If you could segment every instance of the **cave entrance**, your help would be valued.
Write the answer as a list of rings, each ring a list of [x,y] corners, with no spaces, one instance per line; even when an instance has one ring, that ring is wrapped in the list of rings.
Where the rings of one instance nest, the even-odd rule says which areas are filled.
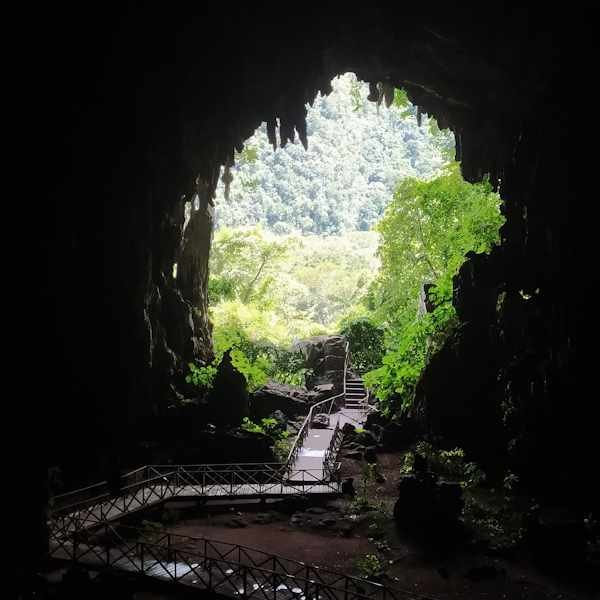
[[[209,387],[222,352],[234,346],[234,363],[244,374],[252,392],[271,380],[281,384],[304,385],[310,370],[296,350],[301,339],[345,333],[352,340],[353,367],[360,374],[382,367],[383,355],[406,342],[397,332],[406,329],[412,347],[417,346],[419,364],[409,364],[413,370],[420,368],[431,345],[427,340],[428,315],[442,304],[445,308],[444,322],[451,323],[451,278],[466,251],[489,251],[500,225],[499,200],[488,184],[467,184],[459,174],[454,137],[449,130],[441,130],[435,120],[410,103],[404,91],[385,83],[370,87],[351,72],[332,79],[330,94],[320,94],[307,106],[306,128],[279,145],[272,127],[264,122],[221,170],[213,203],[216,227],[211,252],[208,290],[216,361],[211,366],[202,365],[189,376],[200,386]],[[405,408],[406,398],[393,398],[397,381],[384,383],[382,374],[370,380],[377,385],[387,412]],[[200,206],[197,196],[186,208],[186,225]],[[474,230],[483,227],[484,235]],[[323,380],[311,379],[313,385]]]

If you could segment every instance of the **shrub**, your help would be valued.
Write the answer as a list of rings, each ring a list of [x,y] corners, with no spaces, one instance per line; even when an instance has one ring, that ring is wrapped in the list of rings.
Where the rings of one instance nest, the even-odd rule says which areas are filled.
[[[382,563],[376,554],[367,554],[363,557],[356,559],[355,565],[360,577],[367,579],[376,579],[380,577],[382,573]]]
[[[259,424],[252,421],[247,417],[244,417],[241,426],[243,430],[250,432],[263,434],[271,438],[275,442],[286,440],[289,436],[289,434],[275,418],[262,418]]]
[[[345,322],[342,325],[341,334],[345,336],[349,344],[349,349],[351,356],[351,368],[361,372],[369,371],[378,368],[381,364],[382,358],[385,352],[384,337],[384,331],[367,317],[362,317]]]

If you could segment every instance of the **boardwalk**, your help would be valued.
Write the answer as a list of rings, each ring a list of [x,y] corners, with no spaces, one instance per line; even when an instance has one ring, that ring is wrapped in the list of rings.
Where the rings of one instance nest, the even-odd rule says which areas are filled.
[[[356,391],[363,384],[354,379],[351,400],[347,403],[345,393],[312,406],[299,432],[286,463],[258,463],[215,465],[151,465],[139,468],[123,476],[122,494],[111,496],[106,481],[56,498],[55,509],[50,520],[50,553],[53,558],[74,561],[90,566],[134,572],[228,595],[286,600],[295,598],[299,600],[391,598],[399,600],[418,598],[410,593],[390,589],[375,583],[320,569],[253,549],[204,540],[204,552],[193,554],[175,546],[172,534],[164,533],[158,541],[125,540],[109,523],[122,517],[173,498],[274,498],[295,495],[331,495],[341,493],[337,456],[342,440],[342,430],[345,424],[362,425],[367,414],[366,393],[363,400]],[[323,420],[328,420],[328,427],[322,427]],[[315,419],[317,413],[325,418]]]
[[[365,420],[365,410],[361,409],[348,409],[344,408],[331,416],[329,429],[322,429],[310,427],[308,434],[299,453],[293,468],[300,470],[318,470],[323,468],[323,462],[325,454],[331,443],[336,424],[340,429],[347,423],[357,427],[363,425]]]

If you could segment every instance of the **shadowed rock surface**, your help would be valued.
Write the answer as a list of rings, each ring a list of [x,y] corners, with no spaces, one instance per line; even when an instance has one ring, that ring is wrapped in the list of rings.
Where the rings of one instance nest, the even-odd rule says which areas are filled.
[[[595,298],[588,258],[597,256],[596,222],[586,175],[596,170],[585,151],[590,131],[576,118],[577,110],[594,121],[586,96],[593,85],[591,18],[582,10],[546,11],[488,5],[494,16],[484,14],[484,6],[465,3],[438,9],[386,5],[305,7],[286,16],[265,6],[199,8],[204,14],[165,6],[98,11],[85,27],[69,25],[75,16],[68,6],[40,8],[26,18],[28,43],[22,51],[21,119],[23,147],[10,147],[23,164],[19,210],[8,260],[18,266],[16,278],[10,281],[21,306],[11,321],[18,344],[10,349],[21,364],[14,377],[30,382],[33,370],[47,393],[21,402],[22,460],[23,493],[18,520],[24,527],[14,554],[32,567],[45,551],[46,468],[58,464],[90,478],[107,473],[117,455],[126,463],[144,436],[141,417],[160,420],[176,396],[188,360],[209,360],[212,354],[207,309],[207,264],[212,225],[212,198],[219,172],[263,120],[274,145],[306,140],[305,105],[319,90],[327,94],[332,76],[351,70],[371,85],[371,99],[378,99],[377,83],[405,88],[411,101],[454,132],[463,174],[471,182],[488,174],[503,198],[502,246],[486,256],[472,256],[457,276],[454,301],[463,324],[432,361],[419,384],[418,411],[428,427],[497,474],[507,467],[519,475],[521,487],[548,503],[566,504],[579,514],[600,505],[595,477],[596,403],[585,388],[596,371],[597,319],[590,318],[590,298]]]

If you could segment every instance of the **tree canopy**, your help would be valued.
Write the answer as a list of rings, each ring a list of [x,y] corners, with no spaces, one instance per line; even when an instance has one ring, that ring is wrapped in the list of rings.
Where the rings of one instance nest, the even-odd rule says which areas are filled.
[[[424,116],[420,127],[416,117],[416,108],[409,103],[404,93],[397,89],[394,103],[388,109],[368,101],[368,85],[357,80],[354,74],[348,73],[332,80],[333,92],[327,96],[318,95],[307,114],[308,151],[299,142],[274,151],[268,140],[264,123],[248,141],[242,152],[237,154],[229,196],[225,198],[225,187],[221,181],[217,191],[216,210],[218,226],[234,227],[261,224],[264,229],[280,234],[298,231],[304,234],[334,235],[356,230],[367,231],[381,217],[398,181],[407,177],[430,178],[436,175],[454,149],[454,140],[450,132],[439,130],[434,120]]]

